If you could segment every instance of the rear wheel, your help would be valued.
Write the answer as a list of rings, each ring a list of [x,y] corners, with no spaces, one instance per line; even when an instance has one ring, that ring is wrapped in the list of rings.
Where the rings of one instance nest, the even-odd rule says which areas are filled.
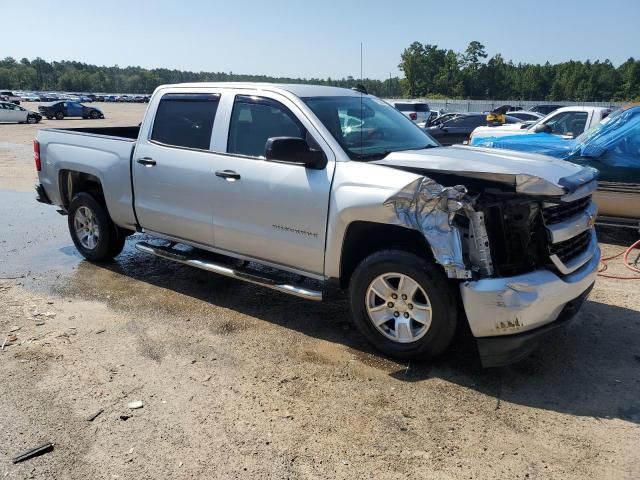
[[[57,112],[55,116],[56,119],[58,120],[62,120],[64,119],[64,115],[63,112]]]
[[[68,211],[68,225],[73,242],[80,253],[90,261],[102,261],[110,259],[118,255],[124,247],[126,237],[111,220],[103,202],[85,191],[76,195],[70,203]]]
[[[375,348],[390,356],[401,359],[434,356],[444,352],[450,344],[456,329],[457,317],[456,301],[446,276],[436,265],[414,254],[398,250],[388,250],[374,253],[361,262],[353,274],[350,284],[350,301],[353,318],[357,327]]]

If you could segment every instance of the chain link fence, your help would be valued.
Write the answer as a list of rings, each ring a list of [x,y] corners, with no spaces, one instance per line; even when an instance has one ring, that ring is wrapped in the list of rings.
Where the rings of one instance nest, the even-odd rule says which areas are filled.
[[[556,102],[538,101],[500,100],[467,100],[445,99],[435,99],[423,98],[408,100],[406,101],[414,101],[419,100],[427,102],[431,110],[443,110],[447,112],[488,112],[502,105],[510,105],[514,107],[520,107],[524,110],[528,110],[534,106],[548,104],[568,106],[576,105],[593,106],[616,107],[624,105],[624,102],[568,102],[560,101]],[[388,99],[396,101],[405,100],[407,99]]]

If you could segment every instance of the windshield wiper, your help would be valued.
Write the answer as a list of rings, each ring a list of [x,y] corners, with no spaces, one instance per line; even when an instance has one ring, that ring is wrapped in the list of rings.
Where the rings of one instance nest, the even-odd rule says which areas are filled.
[[[383,159],[393,151],[387,150],[384,151],[377,152],[373,153],[365,154],[360,154],[354,153],[354,159],[359,160],[370,160]]]
[[[409,151],[413,151],[420,150],[437,147],[438,146],[429,144],[424,146],[418,147],[414,147],[402,149],[392,149],[375,152],[367,154],[362,154],[354,153],[354,159],[359,160],[378,160],[383,159],[391,153]]]

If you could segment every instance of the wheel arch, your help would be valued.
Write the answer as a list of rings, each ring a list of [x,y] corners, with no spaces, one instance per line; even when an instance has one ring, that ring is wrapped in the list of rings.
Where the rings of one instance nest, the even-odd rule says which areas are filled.
[[[392,249],[408,251],[428,260],[435,261],[429,244],[423,235],[418,231],[402,226],[366,221],[355,221],[348,225],[342,244],[340,263],[340,275],[338,281],[340,288],[347,288],[351,277],[358,264],[368,256],[378,251]]]
[[[79,171],[63,169],[59,173],[58,183],[60,190],[60,198],[62,202],[62,206],[67,209],[74,195],[81,192],[89,192],[97,194],[104,203],[104,193],[101,180],[95,175],[88,173]]]

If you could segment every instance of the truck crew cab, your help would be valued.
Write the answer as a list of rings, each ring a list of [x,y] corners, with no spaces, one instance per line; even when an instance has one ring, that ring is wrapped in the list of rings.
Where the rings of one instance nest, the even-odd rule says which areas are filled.
[[[140,251],[312,300],[322,300],[331,287],[348,289],[353,320],[365,337],[381,352],[403,359],[440,354],[449,346],[458,322],[468,322],[485,366],[503,365],[519,359],[531,351],[540,338],[572,317],[594,284],[600,253],[592,225],[597,210],[590,197],[596,186],[596,171],[539,155],[464,147],[444,148],[394,108],[378,98],[359,91],[322,86],[243,83],[206,83],[161,86],[155,91],[140,127],[41,129],[34,144],[39,201],[56,205],[67,214],[71,238],[80,252],[90,261],[104,261],[119,255],[127,235],[143,231],[157,240],[136,243]]]

